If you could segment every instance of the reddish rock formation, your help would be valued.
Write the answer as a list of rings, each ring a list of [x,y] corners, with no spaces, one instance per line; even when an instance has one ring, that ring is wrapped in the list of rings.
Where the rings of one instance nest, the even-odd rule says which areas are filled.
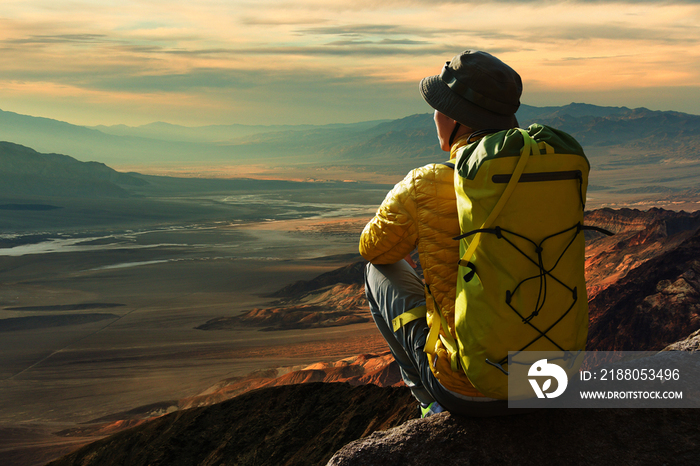
[[[663,253],[637,264],[614,283],[599,291],[590,301],[590,325],[588,350],[659,350],[685,337],[700,328],[700,229],[676,246],[671,246]]]
[[[599,292],[623,278],[631,270],[639,266],[648,260],[659,256],[676,247],[694,233],[700,226],[700,212],[689,213],[669,211],[655,208],[647,211],[628,209],[613,210],[603,209],[587,212],[584,223],[604,228],[615,233],[613,237],[606,237],[599,234],[588,234],[586,250],[586,276],[589,301],[593,299]]]
[[[223,380],[196,396],[181,400],[177,403],[180,409],[209,405],[220,402],[249,391],[260,388],[314,382],[346,382],[355,386],[360,385],[371,384],[383,387],[403,385],[398,368],[390,353],[387,351],[379,354],[363,354],[346,358],[336,362],[318,363],[303,367],[289,368],[277,368],[261,371],[257,371],[247,376]]]
[[[317,363],[307,366],[273,368],[254,372],[244,377],[236,377],[220,381],[197,395],[179,400],[168,401],[141,406],[125,412],[117,413],[87,422],[79,427],[56,432],[55,435],[68,438],[99,438],[116,433],[173,412],[180,410],[213,405],[257,389],[296,384],[322,382],[344,382],[353,386],[372,385],[383,387],[404,386],[397,366],[389,351],[377,354],[362,354],[333,362]]]
[[[210,320],[196,328],[202,330],[222,330],[239,328],[241,325],[259,327],[263,330],[281,330],[318,328],[340,326],[371,321],[363,285],[338,283],[318,288],[273,302],[271,307],[262,309],[256,308],[235,317],[221,317]]]

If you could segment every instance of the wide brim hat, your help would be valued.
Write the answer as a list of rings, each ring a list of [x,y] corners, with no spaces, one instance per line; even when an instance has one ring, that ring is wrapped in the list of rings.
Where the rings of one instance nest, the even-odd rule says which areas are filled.
[[[522,81],[517,72],[497,58],[485,52],[479,51],[465,51],[446,63],[440,74],[422,79],[420,83],[420,92],[427,103],[435,109],[462,124],[474,129],[507,129],[519,126],[515,114],[519,107],[522,90]]]

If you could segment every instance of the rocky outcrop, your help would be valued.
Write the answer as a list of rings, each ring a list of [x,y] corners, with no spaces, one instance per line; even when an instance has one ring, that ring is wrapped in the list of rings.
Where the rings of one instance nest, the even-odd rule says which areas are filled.
[[[588,297],[591,301],[598,293],[622,279],[632,270],[649,260],[662,255],[678,246],[700,228],[700,211],[691,213],[670,211],[656,208],[645,211],[626,209],[613,210],[609,208],[586,212],[585,217],[586,224],[604,228],[616,234],[611,237],[587,232],[586,249],[586,276]]]
[[[461,418],[445,412],[428,418],[412,420],[396,428],[374,433],[366,438],[352,442],[337,452],[327,464],[331,466],[369,466],[400,465],[405,466],[446,465],[515,466],[568,465],[646,465],[697,464],[700,460],[700,431],[697,427],[700,417],[698,410],[664,409],[551,409],[545,409],[529,414],[490,418]]]
[[[298,298],[310,292],[333,285],[340,283],[364,285],[364,273],[365,261],[358,261],[348,265],[322,274],[311,280],[301,280],[286,286],[271,294],[269,296],[283,299]]]
[[[376,431],[396,426],[418,415],[417,406],[407,388],[382,388],[372,385],[354,387],[348,384],[333,384],[314,383],[282,387],[276,387],[250,392],[220,404],[176,412],[91,444],[50,464],[54,466],[78,465],[83,466],[203,466],[224,465],[308,465],[325,464],[339,448],[351,441]]]
[[[691,352],[700,351],[700,330],[694,332],[686,338],[670,345],[663,349],[663,351],[689,351]]]
[[[322,362],[302,367],[293,368],[275,368],[254,372],[244,377],[237,377],[220,381],[196,396],[179,400],[176,406],[180,409],[209,405],[223,401],[255,389],[303,383],[320,382],[345,382],[355,386],[369,384],[385,387],[403,385],[398,367],[389,351],[379,354],[362,354],[332,362]]]
[[[700,329],[700,229],[680,244],[664,254],[648,260],[630,271],[622,278],[597,294],[589,303],[590,311],[589,350],[660,350]]]
[[[278,298],[266,308],[256,308],[245,312],[238,316],[214,318],[195,328],[202,330],[226,330],[240,328],[239,326],[258,327],[265,331],[278,330],[325,328],[369,322],[371,319],[364,291],[364,262],[360,261],[322,274],[309,281],[299,281],[284,287],[269,296]]]
[[[698,464],[700,460],[700,409],[621,409],[542,409],[521,414],[517,413],[502,417],[464,418],[445,412],[423,419],[415,419],[395,428],[375,433],[346,445],[332,457],[326,466],[382,466],[386,464],[399,464],[403,466],[422,466],[426,464],[515,466],[540,465],[662,465]],[[624,367],[683,367],[684,383],[682,387],[675,385],[675,389],[682,388],[684,406],[697,406],[700,398],[700,363],[695,356],[670,350],[695,351],[700,343],[700,330],[681,341],[650,357],[626,362]]]

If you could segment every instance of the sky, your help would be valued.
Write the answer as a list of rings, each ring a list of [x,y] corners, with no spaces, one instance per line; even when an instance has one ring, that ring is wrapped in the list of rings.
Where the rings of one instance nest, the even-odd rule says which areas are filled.
[[[431,111],[418,92],[418,82],[425,76],[438,74],[444,62],[464,50],[485,50],[518,70],[524,84],[522,103],[538,106],[563,105],[573,102],[679,111],[700,114],[700,1],[599,1],[513,0],[467,2],[432,0],[248,0],[1,0],[0,5],[0,109],[84,125],[115,124],[139,125],[159,121],[190,126],[214,124],[326,124],[398,118]]]

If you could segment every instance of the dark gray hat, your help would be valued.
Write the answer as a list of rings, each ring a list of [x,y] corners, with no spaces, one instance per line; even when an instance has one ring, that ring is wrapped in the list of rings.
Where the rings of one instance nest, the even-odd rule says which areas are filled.
[[[440,75],[427,77],[420,81],[420,91],[426,102],[435,109],[462,124],[475,129],[507,129],[519,126],[515,114],[519,107],[522,90],[522,82],[520,76],[510,67],[495,57],[485,52],[477,51],[465,51],[446,63]]]

